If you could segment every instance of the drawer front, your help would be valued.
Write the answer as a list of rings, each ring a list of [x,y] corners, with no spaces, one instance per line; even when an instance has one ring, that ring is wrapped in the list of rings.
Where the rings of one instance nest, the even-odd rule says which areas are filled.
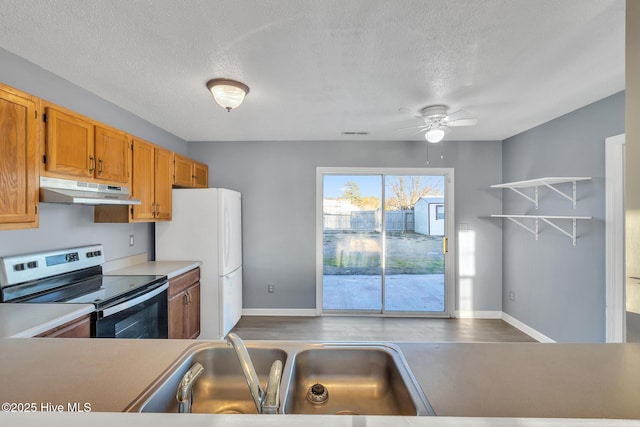
[[[189,287],[200,280],[200,268],[198,267],[183,274],[173,278],[169,280],[169,297],[172,297],[182,292]]]

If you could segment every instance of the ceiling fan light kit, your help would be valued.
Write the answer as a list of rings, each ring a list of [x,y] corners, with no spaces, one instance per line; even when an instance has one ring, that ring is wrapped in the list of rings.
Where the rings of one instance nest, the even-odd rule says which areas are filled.
[[[448,132],[449,128],[445,126],[437,126],[428,130],[425,134],[425,139],[430,143],[437,143],[442,141],[447,132]]]
[[[222,78],[217,78],[208,81],[206,85],[213,95],[215,101],[229,112],[233,109],[237,108],[243,101],[245,97],[249,92],[249,87],[243,83],[234,80]]]

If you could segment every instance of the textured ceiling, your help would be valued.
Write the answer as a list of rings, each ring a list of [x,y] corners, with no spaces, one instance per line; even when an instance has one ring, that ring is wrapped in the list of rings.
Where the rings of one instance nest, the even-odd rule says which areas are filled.
[[[228,0],[0,0],[0,46],[34,63],[188,141],[245,140],[406,140],[423,138],[407,127],[420,124],[415,117],[423,106],[446,103],[452,112],[462,109],[480,120],[473,128],[456,128],[446,136],[450,140],[501,140],[624,89],[624,0]],[[204,84],[213,77],[234,78],[252,88],[243,105],[229,114],[215,103]],[[344,136],[343,131],[370,132],[365,136]]]

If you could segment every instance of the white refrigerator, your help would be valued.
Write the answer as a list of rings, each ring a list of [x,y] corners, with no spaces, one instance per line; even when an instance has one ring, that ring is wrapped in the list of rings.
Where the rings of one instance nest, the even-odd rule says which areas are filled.
[[[195,260],[201,262],[201,332],[199,339],[223,339],[238,321],[242,312],[242,242],[241,219],[241,193],[229,189],[205,188],[203,189],[174,189],[172,194],[173,200],[172,221],[155,223],[155,245],[156,261],[190,261]]]

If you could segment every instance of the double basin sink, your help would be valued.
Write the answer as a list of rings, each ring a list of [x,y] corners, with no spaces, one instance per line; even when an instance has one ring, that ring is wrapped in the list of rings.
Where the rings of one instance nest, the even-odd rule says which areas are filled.
[[[246,347],[261,384],[265,388],[271,365],[277,359],[284,364],[280,386],[280,414],[408,415],[412,416],[435,415],[427,399],[421,390],[399,348],[393,344],[379,343],[323,343],[288,341],[247,341]],[[179,413],[176,392],[185,373],[197,362],[205,369],[193,386],[191,412],[196,413],[229,414],[256,414],[257,410],[235,350],[222,341],[194,344],[165,373],[128,407],[127,411],[142,412]]]

